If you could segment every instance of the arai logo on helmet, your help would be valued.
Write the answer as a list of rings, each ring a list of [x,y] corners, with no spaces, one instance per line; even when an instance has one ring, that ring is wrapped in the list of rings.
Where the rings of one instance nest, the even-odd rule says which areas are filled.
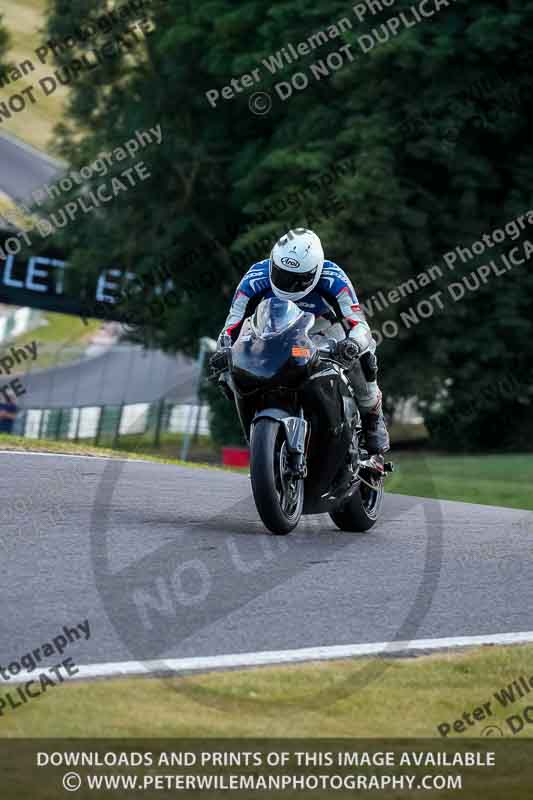
[[[297,269],[301,266],[299,261],[293,258],[289,257],[284,257],[281,259],[281,263],[285,266]]]

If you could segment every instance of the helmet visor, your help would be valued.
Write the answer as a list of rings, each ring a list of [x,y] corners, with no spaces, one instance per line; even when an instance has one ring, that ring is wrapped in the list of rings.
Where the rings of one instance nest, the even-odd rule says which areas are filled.
[[[274,287],[281,291],[289,293],[299,293],[311,287],[316,277],[318,267],[312,270],[305,272],[295,272],[280,268],[272,261],[271,276],[271,281]]]

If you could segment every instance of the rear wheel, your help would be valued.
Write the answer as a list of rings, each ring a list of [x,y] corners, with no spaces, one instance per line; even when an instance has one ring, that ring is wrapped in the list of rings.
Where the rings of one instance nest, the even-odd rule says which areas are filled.
[[[303,480],[295,477],[289,468],[289,456],[284,428],[278,421],[267,418],[261,418],[254,425],[251,443],[251,462],[250,469],[252,490],[256,506],[263,523],[273,534],[286,535],[295,528],[302,516],[304,493]]]
[[[339,529],[348,532],[366,532],[374,526],[380,514],[384,493],[383,479],[378,479],[372,483],[372,487],[366,483],[360,483],[359,487],[349,500],[339,511],[331,513],[330,517]]]

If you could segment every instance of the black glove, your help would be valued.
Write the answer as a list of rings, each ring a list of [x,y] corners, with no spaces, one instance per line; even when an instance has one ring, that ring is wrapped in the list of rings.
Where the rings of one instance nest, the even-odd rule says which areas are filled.
[[[209,382],[217,382],[222,372],[226,371],[230,367],[231,348],[227,348],[226,347],[218,350],[212,355],[209,361],[208,372],[207,378]]]
[[[335,352],[335,357],[346,366],[350,367],[359,356],[360,350],[356,342],[349,338],[346,338],[338,343]]]

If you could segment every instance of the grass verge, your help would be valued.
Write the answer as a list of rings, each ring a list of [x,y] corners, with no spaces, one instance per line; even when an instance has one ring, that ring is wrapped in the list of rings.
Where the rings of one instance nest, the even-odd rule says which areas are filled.
[[[42,43],[41,31],[44,27],[46,12],[46,0],[4,0],[1,8],[5,24],[11,38],[11,44],[7,57],[10,62],[18,64],[29,58],[35,67],[35,71],[29,73],[25,82],[21,81],[20,86],[37,85],[39,80],[53,73],[55,68],[52,62],[42,65],[34,52]],[[48,151],[55,125],[60,121],[65,111],[68,94],[68,87],[60,85],[53,94],[44,98],[40,92],[36,93],[37,103],[28,105],[24,111],[3,122],[3,128],[8,132],[20,138],[41,150]],[[3,90],[5,94],[18,91],[19,83],[17,82]]]
[[[162,432],[160,436],[160,446],[156,447],[154,443],[154,431],[147,434],[127,434],[120,436],[116,446],[117,450],[121,451],[127,456],[131,453],[141,453],[174,462],[180,459],[184,436],[181,434]],[[216,446],[208,436],[201,435],[191,441],[189,453],[194,462],[200,462],[207,465],[217,465],[220,457],[220,448]],[[113,443],[110,436],[107,441],[104,434],[101,439],[102,445],[111,447]]]
[[[436,454],[400,452],[391,454],[398,469],[387,481],[386,492],[514,508],[533,511],[533,494],[530,489],[533,482],[533,454],[456,456]],[[131,449],[122,449],[129,445],[124,442],[120,449],[97,448],[81,443],[47,441],[0,435],[0,445],[2,449],[30,450],[121,458],[140,459],[191,467],[219,468],[210,463],[183,462],[170,454],[179,453],[181,439],[177,436],[165,435],[162,450],[157,451],[147,444],[131,442]],[[205,458],[211,461],[213,454],[212,448],[204,442]],[[248,473],[246,469],[237,471]]]
[[[12,347],[21,347],[34,341],[37,341],[37,359],[30,365],[32,370],[53,368],[83,359],[86,348],[91,338],[100,328],[102,324],[99,320],[88,320],[86,325],[80,318],[69,315],[49,312],[43,314],[44,324],[25,333],[5,343],[2,349],[6,350]]]
[[[30,230],[32,226],[32,220],[26,216],[11,198],[0,190],[0,225],[3,227],[8,227],[11,221],[19,228],[23,230]]]
[[[170,464],[192,468],[204,468],[227,470],[228,468],[220,467],[205,463],[185,462],[175,458],[154,455],[140,451],[126,451],[102,447],[96,447],[82,442],[58,441],[27,438],[0,434],[0,449],[27,452],[37,452],[89,456],[107,458],[150,461],[155,463]]]
[[[461,738],[493,735],[514,736],[507,718],[512,716],[523,719],[523,710],[533,702],[526,695],[504,706],[496,697],[515,680],[533,673],[533,645],[506,647],[486,647],[460,653],[441,654],[410,659],[361,659],[245,670],[178,678],[123,679],[63,684],[14,710],[5,710],[0,719],[2,737],[89,737],[93,736],[128,737],[254,737],[441,737],[437,726],[449,723],[450,735]],[[533,737],[533,724],[525,722],[515,736]],[[476,721],[473,711],[489,703],[483,718]],[[463,719],[461,731],[453,732],[454,721]],[[467,711],[472,724],[462,715]]]
[[[393,452],[392,459],[398,464],[398,469],[387,482],[387,491],[418,496],[452,500],[522,509],[533,510],[533,454],[507,454],[458,456],[454,455],[418,453],[399,453],[397,457]]]

